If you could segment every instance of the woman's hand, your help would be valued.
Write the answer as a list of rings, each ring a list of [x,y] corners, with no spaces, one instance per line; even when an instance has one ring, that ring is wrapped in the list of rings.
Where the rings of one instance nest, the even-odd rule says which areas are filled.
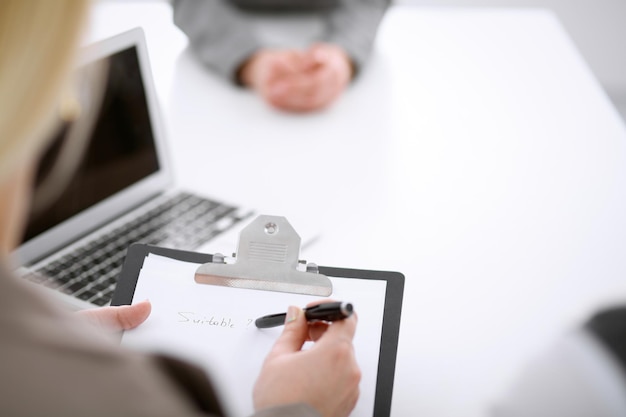
[[[124,330],[128,330],[136,327],[145,321],[151,312],[151,303],[147,300],[133,305],[98,308],[80,311],[76,313],[85,318],[97,327],[110,332],[116,332]]]
[[[338,46],[322,43],[318,43],[303,51],[292,49],[279,50],[263,49],[254,54],[243,67],[240,73],[242,83],[254,89],[271,105],[279,109],[292,112],[309,112],[319,110],[328,106],[340,96],[348,86],[353,74],[353,70],[351,61],[347,54]]]
[[[357,319],[355,314],[344,320],[334,322],[327,326],[309,326],[302,310],[296,307],[290,307],[283,332],[268,355],[254,387],[254,405],[257,410],[269,407],[297,403],[308,403],[325,417],[345,417],[353,410],[359,396],[359,385],[361,373],[356,361],[352,342],[356,329]],[[309,350],[301,350],[304,342],[316,338],[315,344]]]

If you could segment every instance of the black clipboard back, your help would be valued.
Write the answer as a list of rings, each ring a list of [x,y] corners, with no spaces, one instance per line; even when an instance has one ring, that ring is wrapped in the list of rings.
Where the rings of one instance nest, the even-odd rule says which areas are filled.
[[[374,417],[390,417],[399,336],[405,276],[398,272],[365,270],[319,266],[319,273],[329,277],[375,280],[386,281],[384,308],[374,404]],[[212,262],[214,255],[165,248],[143,244],[134,244],[129,247],[112,301],[113,306],[131,304],[144,260],[151,254],[158,255],[182,261],[203,264]]]

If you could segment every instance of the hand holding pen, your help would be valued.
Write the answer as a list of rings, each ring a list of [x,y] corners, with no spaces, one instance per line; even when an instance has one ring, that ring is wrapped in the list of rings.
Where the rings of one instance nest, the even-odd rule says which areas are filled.
[[[356,404],[359,394],[360,370],[356,360],[352,341],[356,330],[357,316],[354,312],[344,319],[335,321],[330,325],[319,322],[309,322],[303,309],[291,306],[285,317],[283,331],[265,360],[254,389],[254,404],[256,410],[288,403],[305,403],[313,407],[323,416],[348,416]],[[312,340],[316,341],[308,350],[302,350],[304,343]],[[306,308],[315,311],[312,307],[329,302],[310,303]]]

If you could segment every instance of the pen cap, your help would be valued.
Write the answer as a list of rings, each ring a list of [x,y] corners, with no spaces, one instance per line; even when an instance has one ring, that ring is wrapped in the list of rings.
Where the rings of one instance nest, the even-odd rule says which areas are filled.
[[[308,320],[313,320],[334,321],[344,319],[350,317],[354,311],[352,303],[342,302],[329,302],[327,303],[322,303],[305,309],[305,315]]]

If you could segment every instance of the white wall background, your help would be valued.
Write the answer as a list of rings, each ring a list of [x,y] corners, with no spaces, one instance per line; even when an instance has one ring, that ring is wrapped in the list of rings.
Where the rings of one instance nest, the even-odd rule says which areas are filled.
[[[552,9],[557,15],[572,38],[598,79],[621,112],[626,120],[626,0],[395,0],[396,3],[424,6],[465,7],[539,7]]]

